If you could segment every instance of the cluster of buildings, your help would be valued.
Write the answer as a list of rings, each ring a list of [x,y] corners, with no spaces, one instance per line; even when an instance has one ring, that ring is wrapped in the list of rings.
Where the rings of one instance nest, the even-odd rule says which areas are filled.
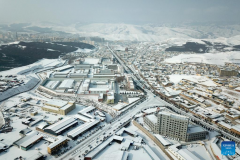
[[[4,92],[11,88],[13,88],[24,84],[24,81],[21,77],[20,79],[15,75],[6,75],[4,78],[1,74],[0,77],[0,92]]]
[[[63,33],[55,31],[51,31],[51,33],[48,29],[48,33],[42,32],[43,29],[38,30],[38,28],[34,29],[32,30],[34,31],[29,31],[33,28],[30,27],[28,31],[17,32],[9,31],[0,31],[0,43],[1,41],[5,43],[15,41],[26,41],[45,42],[81,42],[89,44],[94,45],[95,42],[100,43],[104,42],[105,40],[104,38],[96,37],[79,37],[78,35],[74,35],[66,33]]]

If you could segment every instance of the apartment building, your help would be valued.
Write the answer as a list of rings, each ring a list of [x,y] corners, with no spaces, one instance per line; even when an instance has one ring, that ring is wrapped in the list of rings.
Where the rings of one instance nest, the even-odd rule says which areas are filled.
[[[173,138],[177,140],[184,141],[193,141],[197,140],[204,139],[208,133],[208,132],[200,128],[202,127],[189,125],[189,118],[185,116],[180,115],[164,111],[158,113],[157,114],[147,115],[143,117],[144,122],[151,130],[154,134],[159,134]]]

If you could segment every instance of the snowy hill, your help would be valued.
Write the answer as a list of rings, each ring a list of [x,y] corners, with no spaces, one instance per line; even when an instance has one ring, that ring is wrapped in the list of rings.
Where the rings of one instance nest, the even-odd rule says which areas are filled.
[[[92,24],[86,25],[76,26],[76,30],[77,29],[79,34],[83,36],[96,36],[103,37],[108,40],[116,40],[147,41],[161,41],[165,40],[169,38],[178,38],[191,39],[189,38],[200,36],[200,33],[193,30],[187,29],[177,28],[159,27],[155,27],[148,25],[138,26],[140,25],[119,24],[111,24],[95,23],[97,24]]]
[[[142,41],[154,41],[158,42],[167,41],[175,42],[180,45],[185,43],[189,41],[196,42],[200,42],[200,39],[204,39],[211,42],[217,42],[229,45],[240,45],[240,25],[237,24],[233,25],[215,25],[213,24],[205,25],[182,24],[176,25],[167,24],[151,25],[136,25],[120,23],[97,23],[83,24],[79,23],[69,24],[61,24],[42,22],[34,22],[23,28],[31,29],[31,27],[35,27],[50,28],[54,31],[61,31],[69,33],[78,34],[84,37],[98,36],[106,39],[107,40],[119,40]]]

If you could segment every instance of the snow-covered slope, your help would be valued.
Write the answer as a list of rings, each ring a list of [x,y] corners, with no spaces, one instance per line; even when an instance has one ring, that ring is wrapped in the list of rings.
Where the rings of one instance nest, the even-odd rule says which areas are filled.
[[[132,40],[141,41],[161,41],[170,38],[180,38],[189,39],[195,36],[196,35],[200,35],[200,33],[193,30],[187,29],[178,28],[158,27],[153,27],[148,25],[138,26],[140,25],[119,24],[110,24],[100,23],[96,23],[94,24],[90,24],[86,25],[76,26],[76,28],[79,32],[78,33],[83,36],[96,36],[103,37],[108,40],[129,40],[134,41]]]
[[[51,23],[43,23],[39,22],[37,23],[33,23],[29,26],[47,27],[51,28],[56,31],[61,31],[69,33],[78,34],[81,36],[89,37],[94,36],[98,36],[106,39],[107,40],[119,40],[142,41],[156,41],[160,42],[165,41],[176,41],[179,45],[183,44],[188,41],[198,42],[202,43],[200,39],[204,39],[208,41],[214,42],[218,42],[223,43],[229,45],[240,45],[240,25],[215,25],[211,24],[207,25],[192,25],[188,24],[170,25],[163,25],[165,24],[157,25],[136,25],[120,23],[100,23],[82,24],[78,23],[67,25]]]

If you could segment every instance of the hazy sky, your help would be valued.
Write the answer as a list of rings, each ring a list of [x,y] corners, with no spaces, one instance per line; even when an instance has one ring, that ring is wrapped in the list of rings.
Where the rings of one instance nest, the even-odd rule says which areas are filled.
[[[0,0],[0,22],[29,22],[38,21],[61,22],[65,23],[84,22],[130,23],[157,23],[168,22],[173,23],[198,21],[202,22],[221,21],[235,21],[240,22],[240,0],[83,0],[14,0]]]

